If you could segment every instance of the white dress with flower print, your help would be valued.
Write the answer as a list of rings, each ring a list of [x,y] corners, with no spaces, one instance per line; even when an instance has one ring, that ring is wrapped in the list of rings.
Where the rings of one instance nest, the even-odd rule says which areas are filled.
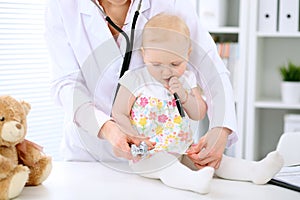
[[[130,118],[131,123],[138,133],[150,137],[150,140],[156,142],[155,149],[151,150],[150,154],[160,151],[165,151],[178,154],[183,154],[192,143],[192,132],[190,129],[189,118],[187,117],[182,118],[178,111],[174,97],[164,87],[149,74],[147,68],[145,67],[140,69],[129,71],[120,79],[120,84],[128,89],[137,98],[131,110]],[[197,86],[195,77],[192,72],[187,71],[178,79],[183,83],[183,87],[188,90]]]

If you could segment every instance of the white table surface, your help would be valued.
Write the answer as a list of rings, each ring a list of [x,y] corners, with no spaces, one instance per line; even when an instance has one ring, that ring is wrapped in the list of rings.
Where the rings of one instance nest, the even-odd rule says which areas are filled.
[[[141,177],[137,175],[117,171],[100,163],[84,162],[54,162],[53,168],[52,172],[48,178],[42,185],[34,187],[25,187],[21,194],[16,200],[32,200],[36,199],[47,200],[92,200],[96,199],[103,200],[113,200],[117,199],[124,200],[157,200],[163,199],[180,200],[228,200],[300,200],[300,193],[273,185],[258,185],[248,182],[232,181],[215,178],[213,179],[210,193],[205,195],[198,194],[193,192],[175,189],[166,186],[158,180],[154,180]]]

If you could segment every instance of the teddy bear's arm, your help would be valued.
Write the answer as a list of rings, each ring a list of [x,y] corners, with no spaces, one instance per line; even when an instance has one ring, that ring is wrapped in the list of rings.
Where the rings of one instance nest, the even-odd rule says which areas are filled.
[[[41,184],[49,175],[51,171],[52,167],[52,162],[51,157],[47,156],[42,152],[42,148],[38,145],[30,141],[26,140],[24,140],[24,141],[19,144],[18,144],[17,148],[19,156],[19,158],[23,164],[29,167],[30,171],[29,178],[26,184],[26,185],[30,185],[33,186]]]
[[[17,146],[18,156],[22,163],[27,166],[32,166],[36,164],[43,156],[44,158],[44,154],[42,150],[42,147],[30,141],[25,139],[25,140],[18,144]]]

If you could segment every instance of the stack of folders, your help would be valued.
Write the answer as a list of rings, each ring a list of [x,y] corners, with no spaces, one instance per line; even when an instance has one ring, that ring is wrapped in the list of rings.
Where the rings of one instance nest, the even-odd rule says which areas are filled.
[[[275,175],[275,177],[269,181],[269,183],[275,185],[289,189],[300,192],[300,166],[298,165],[296,166],[289,166],[283,167],[279,173]]]
[[[261,32],[271,33],[275,32],[288,33],[295,33],[299,32],[299,0],[259,0],[258,29]]]
[[[218,52],[228,70],[229,70],[230,74],[230,80],[233,87],[235,98],[237,97],[237,91],[239,72],[239,44],[235,42],[225,42],[223,43],[216,43],[217,45]]]

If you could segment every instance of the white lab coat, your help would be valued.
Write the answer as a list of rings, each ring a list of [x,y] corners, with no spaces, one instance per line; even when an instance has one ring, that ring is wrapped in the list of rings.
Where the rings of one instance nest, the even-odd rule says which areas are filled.
[[[46,38],[52,62],[52,85],[51,90],[56,102],[64,108],[66,114],[62,149],[66,160],[110,160],[119,160],[114,157],[109,143],[96,137],[103,124],[110,119],[111,109],[121,67],[126,43],[123,36],[120,34],[116,42],[107,26],[107,22],[94,4],[89,0],[49,0],[46,16]],[[207,99],[210,128],[224,126],[234,131],[229,138],[229,143],[236,141],[236,120],[232,88],[228,77],[229,73],[217,53],[215,44],[208,33],[200,24],[194,8],[186,0],[143,0],[138,20],[136,26],[134,51],[131,60],[130,69],[144,66],[138,49],[141,41],[140,34],[144,25],[150,17],[161,12],[175,13],[184,19],[189,26],[193,43],[189,69],[195,72],[199,84],[203,89]],[[138,1],[133,0],[128,13],[123,30],[129,34],[134,13],[137,7]]]

